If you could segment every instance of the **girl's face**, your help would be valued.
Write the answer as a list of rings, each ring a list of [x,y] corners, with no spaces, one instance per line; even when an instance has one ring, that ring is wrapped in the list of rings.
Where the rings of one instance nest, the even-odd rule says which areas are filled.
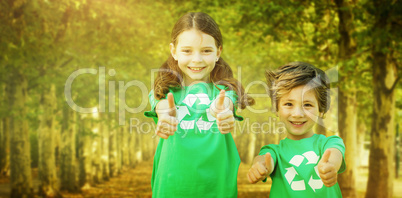
[[[287,135],[288,139],[297,140],[310,137],[314,134],[313,127],[317,121],[319,113],[318,102],[314,90],[305,85],[304,85],[293,88],[288,94],[283,95],[283,97],[279,99],[278,114],[280,121],[284,123],[288,134]]]
[[[175,60],[178,61],[178,65],[180,69],[183,73],[184,83],[187,86],[200,81],[205,82],[210,82],[209,76],[211,71],[214,69],[216,61],[218,61],[222,48],[217,48],[215,43],[215,39],[211,36],[200,31],[195,29],[191,29],[183,32],[178,36],[177,42],[177,46],[171,43],[170,46],[171,53]]]

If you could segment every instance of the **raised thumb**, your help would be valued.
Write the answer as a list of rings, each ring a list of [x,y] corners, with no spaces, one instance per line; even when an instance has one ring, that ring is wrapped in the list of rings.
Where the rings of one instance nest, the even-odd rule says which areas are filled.
[[[272,160],[271,152],[270,154],[269,152],[265,154],[265,160],[266,166],[269,170],[271,167],[271,158]]]
[[[331,152],[328,148],[324,153],[320,161],[324,162],[328,162],[329,158],[331,154]]]
[[[177,115],[176,114],[176,109],[174,101],[174,97],[172,93],[168,93],[167,99],[168,101],[168,106],[170,111],[169,111],[170,113],[169,114],[173,116]]]
[[[224,108],[225,94],[225,90],[222,89],[219,94],[217,99],[216,106],[217,110],[223,110]]]

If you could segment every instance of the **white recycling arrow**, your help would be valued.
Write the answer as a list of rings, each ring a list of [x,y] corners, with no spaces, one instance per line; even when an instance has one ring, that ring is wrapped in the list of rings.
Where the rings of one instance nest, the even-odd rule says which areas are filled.
[[[299,191],[307,189],[305,188],[305,184],[303,180],[299,180],[301,181],[293,181],[291,185],[291,188],[296,191]]]
[[[187,107],[188,106],[177,106],[178,110],[177,108],[177,117],[178,121],[181,121],[186,115],[190,115],[190,113]]]
[[[286,178],[289,184],[291,184],[291,182],[292,182],[294,178],[297,174],[296,169],[295,171],[294,167],[289,167],[291,168],[284,168],[288,171],[285,173],[285,178]]]
[[[305,164],[317,164],[319,157],[314,151],[310,151],[306,152],[303,154],[302,155],[307,158],[308,162]]]
[[[197,98],[196,95],[192,94],[188,94],[183,101],[183,103],[184,103],[190,107],[192,107],[195,102]]]
[[[288,162],[296,166],[296,167],[300,167],[298,166],[303,162],[304,158],[302,155],[296,155]]]
[[[202,104],[209,105],[211,102],[207,94],[203,93],[198,93],[200,94],[189,94],[184,98],[183,103],[184,103],[190,107],[192,107],[198,98],[200,101],[199,105],[200,104]]]
[[[209,105],[211,102],[207,94],[203,93],[198,93],[200,94],[195,94],[198,99],[200,99],[200,103],[198,104],[202,104]]]
[[[293,181],[293,180],[298,173],[297,172],[293,166],[292,167],[286,168],[285,168],[287,171],[284,176],[294,191],[298,191],[305,190],[306,188],[305,184],[306,185],[304,180],[297,181]],[[296,155],[288,162],[291,164],[297,167],[299,167],[305,157],[307,160],[306,166],[308,164],[317,164],[319,157],[314,151],[309,151],[307,152],[306,152],[301,155]],[[308,184],[313,190],[315,192],[317,189],[321,189],[323,187],[323,183],[321,179],[313,179],[313,177],[311,174]],[[319,178],[318,166],[314,167],[315,172],[318,176]]]
[[[202,120],[202,118],[200,118],[197,122],[196,124],[200,131],[203,130],[209,130],[213,124],[213,122],[207,122]]]
[[[180,127],[183,129],[193,129],[194,127],[195,122],[194,120],[190,121],[188,121],[182,120],[180,124]]]
[[[323,183],[321,179],[313,179],[311,175],[308,183],[315,193],[316,188],[317,189],[321,189],[323,187]],[[319,166],[315,166],[314,168],[317,175],[319,176],[318,167]]]
[[[206,108],[206,112],[208,120],[209,121],[214,121],[217,119],[215,117],[211,115],[209,107],[207,110]]]

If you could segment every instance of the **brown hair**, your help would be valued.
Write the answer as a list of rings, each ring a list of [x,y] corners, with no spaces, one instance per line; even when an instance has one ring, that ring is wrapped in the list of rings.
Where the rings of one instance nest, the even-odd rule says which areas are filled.
[[[199,12],[195,13],[191,12],[184,15],[178,20],[173,28],[171,35],[171,43],[177,46],[177,37],[183,32],[195,28],[200,31],[211,36],[215,39],[217,49],[223,45],[222,35],[218,26],[214,20],[207,14]],[[236,91],[238,98],[238,105],[242,110],[247,106],[254,104],[254,99],[246,94],[241,83],[234,78],[232,70],[228,64],[220,57],[210,74],[210,78],[213,83],[226,86],[230,90]],[[176,60],[175,61],[170,53],[167,61],[163,63],[159,70],[153,87],[156,100],[159,99],[164,98],[169,91],[169,88],[180,88],[183,80],[183,74],[180,69]]]
[[[319,107],[319,112],[325,114],[328,110],[330,106],[330,88],[329,79],[325,72],[317,68],[310,64],[302,62],[291,62],[280,67],[275,71],[266,70],[266,78],[269,88],[268,92],[272,102],[272,106],[278,112],[278,103],[281,97],[285,94],[289,93],[292,89],[301,85],[309,85],[314,91],[317,98],[318,103]]]

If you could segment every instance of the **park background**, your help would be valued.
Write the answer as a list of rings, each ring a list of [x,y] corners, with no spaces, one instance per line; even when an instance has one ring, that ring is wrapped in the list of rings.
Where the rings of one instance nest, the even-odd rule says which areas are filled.
[[[158,140],[153,133],[153,120],[143,116],[144,111],[149,110],[148,97],[156,69],[168,58],[171,29],[178,18],[189,11],[199,11],[207,13],[214,18],[221,28],[224,40],[222,57],[231,65],[235,75],[256,100],[256,104],[250,108],[237,112],[246,119],[237,123],[233,135],[242,161],[239,172],[239,197],[268,197],[270,182],[251,185],[246,180],[246,173],[253,158],[262,146],[271,143],[278,143],[286,134],[277,131],[277,123],[264,84],[264,71],[294,61],[308,62],[328,72],[331,78],[332,94],[332,106],[329,113],[316,129],[317,133],[342,136],[346,146],[345,157],[347,168],[338,178],[344,197],[402,197],[401,184],[397,169],[400,159],[396,144],[401,142],[398,133],[402,115],[401,62],[402,2],[398,0],[267,0],[254,1],[238,0],[233,1],[213,0],[199,1],[157,0],[1,0],[0,8],[0,197],[151,197],[150,180],[152,168],[152,160]]]

